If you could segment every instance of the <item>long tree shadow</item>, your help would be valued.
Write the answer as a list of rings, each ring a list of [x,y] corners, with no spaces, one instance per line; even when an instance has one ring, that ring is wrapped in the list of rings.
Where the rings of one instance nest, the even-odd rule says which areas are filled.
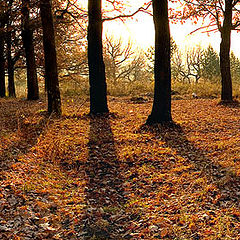
[[[17,161],[17,157],[21,154],[25,154],[37,141],[38,138],[44,129],[47,118],[46,114],[40,112],[35,114],[35,110],[37,110],[42,106],[37,102],[31,102],[15,100],[5,100],[0,102],[0,138],[1,142],[0,151],[0,164],[1,170],[7,169],[9,165],[13,162]]]
[[[88,181],[86,189],[87,203],[85,221],[85,239],[122,239],[125,233],[126,217],[124,209],[125,200],[123,186],[124,181],[120,174],[120,165],[116,151],[114,141],[114,137],[111,129],[109,115],[104,116],[90,117],[90,124],[89,141],[88,145],[89,149],[89,158],[86,163],[85,170],[87,175]],[[129,238],[125,235],[124,239]]]
[[[160,124],[149,126],[143,125],[140,129],[140,131],[146,131],[152,133],[154,137],[163,141],[167,144],[165,146],[175,150],[178,155],[188,160],[194,166],[195,170],[200,171],[201,175],[206,176],[208,180],[208,182],[213,184],[218,187],[223,196],[219,200],[219,204],[222,201],[230,206],[234,204],[239,207],[240,205],[240,177],[235,174],[231,169],[226,169],[214,162],[208,157],[206,152],[196,147],[193,143],[188,140],[181,126],[171,123],[173,124],[160,125]]]
[[[20,160],[18,159],[29,152],[31,148],[37,143],[38,138],[45,128],[48,119],[45,113],[37,111],[42,107],[42,103],[37,101],[31,102],[23,101],[15,99],[0,99],[0,184],[0,190],[4,204],[1,208],[0,215],[1,222],[0,239],[13,239],[16,232],[24,231],[24,221],[18,209],[25,206],[26,202],[26,193],[23,194],[21,185],[18,189],[12,186],[16,185],[11,183],[11,180],[8,180],[14,170],[11,166]]]

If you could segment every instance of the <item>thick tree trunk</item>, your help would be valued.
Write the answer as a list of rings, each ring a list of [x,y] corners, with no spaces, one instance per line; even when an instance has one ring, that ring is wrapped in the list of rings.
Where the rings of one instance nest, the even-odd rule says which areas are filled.
[[[35,59],[34,49],[33,36],[33,32],[30,28],[29,23],[29,0],[22,0],[22,19],[23,25],[22,34],[23,44],[25,51],[26,62],[27,70],[27,90],[28,88],[27,99],[30,100],[34,100],[39,99],[39,91],[37,77],[37,73]]]
[[[12,36],[11,32],[8,26],[7,37],[7,57],[8,75],[8,91],[9,97],[16,97],[15,87],[14,78],[14,63],[11,55],[12,55],[11,47],[12,45],[11,43],[12,39],[11,38]]]
[[[228,101],[230,102],[233,101],[232,94],[232,81],[231,77],[230,60],[230,53],[231,37],[232,17],[232,1],[230,0],[225,0],[225,8],[223,25],[221,29],[221,34],[220,55],[220,66],[222,82],[222,85],[221,100],[225,102]]]
[[[160,0],[153,0],[153,17],[155,28],[155,53],[154,76],[155,80],[154,97],[152,112],[151,113],[147,120],[147,124],[161,123],[170,122],[172,121],[171,112],[171,78],[170,55],[170,35],[168,15],[168,1],[166,0],[158,1]]]
[[[5,78],[5,66],[4,49],[4,33],[2,32],[0,32],[0,97],[5,97],[6,95]],[[2,28],[3,27],[0,23],[0,27]]]
[[[89,71],[90,93],[90,113],[96,114],[109,112],[107,104],[107,90],[105,72],[105,67],[103,59],[102,40],[102,12],[101,14],[102,0],[88,0],[88,21],[89,19],[88,28],[88,59]]]
[[[41,0],[40,5],[40,9],[41,17],[43,32],[43,40],[45,59],[45,80],[47,89],[48,103],[48,110],[49,114],[54,113],[61,116],[61,102],[59,86],[57,66],[56,48],[55,43],[55,38],[53,21],[51,4],[50,0]]]

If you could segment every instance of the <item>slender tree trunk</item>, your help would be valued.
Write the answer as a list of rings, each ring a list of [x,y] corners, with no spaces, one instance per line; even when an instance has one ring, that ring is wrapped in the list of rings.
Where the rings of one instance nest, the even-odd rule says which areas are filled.
[[[0,97],[4,97],[6,96],[5,79],[5,66],[4,49],[4,35],[3,31],[0,30],[1,31],[0,34]],[[3,28],[2,24],[0,24],[0,27]]]
[[[147,124],[161,123],[170,122],[172,121],[171,112],[171,78],[170,55],[170,35],[168,15],[168,0],[153,0],[153,17],[155,28],[155,52],[154,75],[155,80],[154,97],[152,111],[150,115],[147,120]]]
[[[88,59],[89,71],[90,93],[90,113],[96,114],[109,112],[107,104],[107,90],[105,72],[105,67],[103,59],[102,40],[102,27],[103,29],[102,20],[102,12],[101,14],[102,0],[88,0],[88,21],[89,19],[88,28]]]
[[[114,62],[113,65],[113,83],[115,87],[117,83],[116,71],[116,68],[115,59],[112,61]]]
[[[7,55],[8,77],[8,89],[9,97],[16,97],[15,87],[14,78],[14,64],[11,54],[12,56],[11,46],[13,45],[11,44],[12,38],[11,40],[12,35],[11,32],[8,26],[7,33]]]
[[[221,100],[224,101],[233,101],[232,94],[232,81],[231,77],[230,60],[230,53],[231,37],[232,17],[232,1],[230,0],[225,0],[225,8],[223,25],[221,29],[221,34],[220,55],[220,68],[222,81],[222,85]]]
[[[7,20],[6,18],[7,30],[6,36],[7,54],[7,63],[8,81],[8,93],[9,97],[16,97],[15,87],[14,78],[14,62],[12,58],[12,49],[11,51],[12,45],[12,38],[11,21],[10,17],[12,12],[12,8],[13,0],[10,0],[8,3],[7,16],[6,14]]]
[[[5,78],[5,62],[4,53],[5,35],[5,30],[4,32],[5,23],[6,15],[5,17],[4,5],[3,1],[0,1],[0,97],[5,97],[6,95]]]
[[[29,7],[30,1],[28,0],[22,0],[22,19],[23,25],[22,34],[23,44],[25,51],[26,62],[27,70],[27,90],[28,88],[27,99],[30,100],[34,100],[39,99],[39,91],[37,77],[37,73],[35,59],[34,49],[33,36],[33,32],[30,28],[29,23]]]
[[[14,65],[11,59],[8,56],[8,89],[9,97],[14,97],[15,99],[16,95],[15,87],[14,78]]]
[[[59,86],[57,66],[56,48],[55,43],[55,37],[51,4],[50,0],[41,0],[40,5],[40,9],[41,17],[43,32],[43,40],[45,60],[45,79],[47,89],[48,103],[48,110],[49,114],[54,113],[61,116],[61,102]]]

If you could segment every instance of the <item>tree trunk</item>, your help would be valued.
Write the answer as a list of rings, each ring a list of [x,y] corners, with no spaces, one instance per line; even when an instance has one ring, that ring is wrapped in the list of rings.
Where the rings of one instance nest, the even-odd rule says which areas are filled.
[[[155,80],[154,97],[152,111],[150,115],[147,120],[147,124],[161,123],[170,122],[172,121],[171,112],[171,78],[170,55],[170,35],[168,15],[168,1],[166,0],[158,1],[160,0],[153,0],[153,17],[155,28],[155,52],[154,75]]]
[[[15,98],[16,96],[15,86],[14,79],[14,65],[12,61],[13,60],[8,57],[8,89],[9,97],[11,97]]]
[[[12,39],[11,40],[12,35],[10,30],[8,26],[7,31],[7,57],[8,75],[8,91],[9,97],[16,97],[15,87],[14,78],[14,62],[11,55],[12,55],[12,53],[11,49],[12,45],[11,43]]]
[[[220,66],[222,82],[222,86],[221,99],[222,101],[227,102],[225,101],[231,102],[233,101],[232,94],[232,81],[231,77],[230,60],[230,53],[231,37],[232,17],[232,1],[230,0],[225,0],[225,8],[223,25],[221,29],[221,34],[220,55]]]
[[[34,49],[33,36],[33,32],[30,28],[29,23],[29,0],[22,0],[22,19],[23,25],[22,34],[23,44],[25,51],[26,62],[27,70],[27,90],[28,88],[27,99],[30,100],[34,100],[39,99],[39,91],[37,77],[37,73],[35,59]]]
[[[5,79],[5,66],[4,49],[4,34],[2,30],[0,33],[0,97],[4,97],[6,96]],[[2,24],[0,24],[0,27],[3,28]]]
[[[40,10],[43,32],[43,40],[45,60],[45,80],[47,89],[48,103],[48,110],[49,114],[54,113],[61,116],[61,102],[59,86],[57,66],[56,48],[55,43],[55,37],[54,30],[53,19],[50,0],[41,0],[40,5]]]
[[[90,93],[90,113],[95,114],[104,113],[109,112],[107,104],[107,90],[105,72],[105,67],[103,59],[102,40],[102,27],[103,29],[102,20],[102,12],[101,14],[102,0],[88,0],[88,22],[89,20],[88,27],[88,59],[89,71]]]

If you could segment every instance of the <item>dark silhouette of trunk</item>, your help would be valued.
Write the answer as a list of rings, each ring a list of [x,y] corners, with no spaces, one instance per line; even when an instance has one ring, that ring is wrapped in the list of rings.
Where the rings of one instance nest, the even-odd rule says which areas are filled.
[[[41,17],[43,32],[43,41],[45,60],[45,81],[47,90],[48,102],[48,110],[49,114],[54,113],[61,116],[61,102],[59,86],[57,66],[56,48],[55,43],[55,37],[51,4],[50,0],[41,0],[40,5],[40,9]]]
[[[230,0],[225,0],[225,8],[223,25],[221,29],[220,30],[221,34],[220,55],[220,68],[222,81],[222,85],[221,100],[224,101],[228,101],[232,102],[233,101],[232,94],[232,83],[230,65],[230,53],[232,22],[232,1]]]
[[[14,78],[14,62],[12,58],[12,49],[11,51],[12,42],[11,44],[12,38],[11,40],[12,34],[9,27],[7,29],[7,61],[8,79],[8,91],[9,97],[16,97],[15,87]]]
[[[6,96],[5,79],[5,66],[4,49],[4,33],[1,29],[0,34],[0,97],[4,97]],[[3,24],[0,23],[0,28],[3,28],[4,27]]]
[[[30,100],[34,100],[39,99],[39,90],[38,86],[37,75],[35,59],[34,49],[33,36],[33,32],[31,28],[30,30],[29,19],[29,5],[30,1],[28,0],[22,0],[22,26],[23,24],[22,34],[23,44],[25,52],[27,71],[27,90],[28,88],[27,99]]]
[[[155,28],[155,52],[154,75],[155,80],[154,97],[152,111],[147,120],[147,124],[161,123],[170,122],[172,121],[171,112],[171,78],[170,55],[170,35],[168,15],[168,1],[166,0],[158,1],[160,0],[153,0],[153,17]]]
[[[90,93],[90,113],[95,114],[104,113],[109,112],[107,104],[107,90],[105,72],[105,67],[103,59],[102,40],[102,15],[101,11],[102,1],[100,0],[89,0],[88,3],[88,59],[89,71]]]
[[[7,16],[7,21],[6,19],[7,27],[6,39],[7,49],[7,62],[8,80],[8,91],[9,97],[16,97],[15,87],[14,78],[14,62],[12,56],[12,49],[11,51],[12,43],[12,32],[11,28],[12,28],[11,24],[11,20],[10,17],[12,12],[12,8],[13,0],[10,0],[8,4],[8,8],[6,16]]]

